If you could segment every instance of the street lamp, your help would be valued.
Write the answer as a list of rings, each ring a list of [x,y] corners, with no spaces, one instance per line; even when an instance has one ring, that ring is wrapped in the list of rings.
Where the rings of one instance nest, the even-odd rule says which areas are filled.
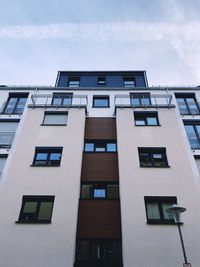
[[[178,228],[180,239],[182,247],[183,257],[184,255],[184,261],[183,266],[186,267],[191,267],[191,264],[189,263],[188,262],[186,253],[184,243],[182,234],[181,229],[181,225],[182,223],[180,221],[180,214],[186,211],[186,208],[182,207],[180,207],[176,204],[173,204],[171,207],[165,210],[166,212],[171,214],[172,215],[175,222]]]

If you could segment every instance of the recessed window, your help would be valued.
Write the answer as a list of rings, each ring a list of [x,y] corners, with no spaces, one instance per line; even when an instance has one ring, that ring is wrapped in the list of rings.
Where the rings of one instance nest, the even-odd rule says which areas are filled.
[[[18,223],[51,223],[52,212],[53,208],[54,200],[54,196],[23,196],[22,203],[22,205],[18,221]]]
[[[140,164],[141,167],[169,167],[166,155],[166,149],[164,148],[140,148],[142,147],[138,148],[138,149]]]
[[[86,140],[85,142],[84,151],[87,152],[116,152],[117,150],[116,141],[112,140]]]
[[[22,114],[25,106],[28,95],[28,93],[10,93],[4,109],[3,112],[5,114]]]
[[[134,112],[135,124],[137,126],[158,126],[159,124],[158,117],[158,113],[156,112]]]
[[[53,93],[52,104],[54,106],[58,106],[58,107],[60,106],[63,107],[61,106],[66,107],[71,106],[72,103],[73,93]]]
[[[133,77],[124,77],[123,79],[124,87],[127,87],[125,88],[130,87],[135,87],[135,78]]]
[[[4,119],[0,120],[0,148],[10,148],[14,139],[15,133],[17,129],[19,122],[19,120],[2,120]]]
[[[178,93],[176,94],[175,94],[179,109],[181,115],[196,115],[200,113],[199,108],[199,106],[196,100],[195,94],[194,93],[190,94],[186,93],[187,94],[182,94]]]
[[[97,85],[101,86],[105,86],[106,84],[106,77],[102,76],[98,77],[97,78]]]
[[[81,199],[118,199],[119,197],[119,188],[118,184],[82,184],[81,187]]]
[[[68,83],[68,87],[75,88],[80,86],[80,77],[69,77]]]
[[[188,139],[190,143],[191,148],[194,149],[200,149],[200,121],[194,120],[196,121],[193,121],[189,120],[191,121],[184,121],[184,125],[188,138]]]
[[[177,204],[177,198],[175,197],[157,197],[159,196],[153,197],[151,197],[147,196],[149,197],[144,197],[146,210],[147,222],[149,224],[173,224],[174,222],[173,216],[169,213],[166,212],[166,210],[174,204]]]
[[[45,112],[44,114],[43,125],[65,125],[67,124],[67,120],[68,114],[67,112]]]
[[[147,106],[151,105],[150,93],[131,93],[130,96],[130,101],[132,106]]]
[[[94,107],[100,108],[98,107],[103,108],[109,107],[109,96],[93,96],[93,107]]]
[[[60,164],[62,153],[62,148],[60,147],[37,147],[35,151],[35,155],[33,163],[33,166],[60,166]]]

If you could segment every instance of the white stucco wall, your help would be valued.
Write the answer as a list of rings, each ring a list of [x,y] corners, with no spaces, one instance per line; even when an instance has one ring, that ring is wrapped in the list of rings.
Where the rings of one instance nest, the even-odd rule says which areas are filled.
[[[199,263],[200,233],[199,229],[200,215],[200,199],[198,179],[198,174],[191,162],[192,158],[192,154],[188,153],[188,149],[184,135],[183,130],[178,122],[178,118],[174,109],[158,109],[159,119],[161,126],[155,127],[138,127],[134,125],[133,109],[118,109],[117,114],[117,131],[118,147],[119,167],[122,229],[123,249],[123,257],[124,267],[136,267],[141,266],[156,267],[160,266],[165,267],[171,266],[178,267],[182,266],[183,259],[177,227],[172,225],[147,225],[144,200],[144,196],[176,196],[179,205],[186,207],[187,211],[181,216],[184,223],[182,227],[184,239],[189,261],[193,267],[199,267]],[[168,162],[171,168],[141,168],[139,164],[138,147],[166,147]]]
[[[13,152],[10,158],[9,166],[0,194],[0,253],[0,266],[5,267],[30,267],[34,266],[41,267],[47,266],[52,267],[58,267],[73,266],[75,253],[76,228],[80,187],[80,180],[82,156],[84,137],[85,113],[85,109],[73,109],[69,111],[67,126],[41,126],[43,118],[44,109],[29,109],[27,113]],[[20,212],[23,195],[55,195],[55,199],[51,224],[16,224]],[[36,146],[63,146],[63,151],[60,167],[31,167]]]

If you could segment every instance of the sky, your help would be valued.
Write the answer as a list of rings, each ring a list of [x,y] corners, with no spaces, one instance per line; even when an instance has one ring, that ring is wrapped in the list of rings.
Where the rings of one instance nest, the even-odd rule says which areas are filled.
[[[0,0],[0,85],[55,85],[57,70],[146,70],[149,86],[176,86],[187,85],[196,86],[200,84],[200,0],[77,0]]]

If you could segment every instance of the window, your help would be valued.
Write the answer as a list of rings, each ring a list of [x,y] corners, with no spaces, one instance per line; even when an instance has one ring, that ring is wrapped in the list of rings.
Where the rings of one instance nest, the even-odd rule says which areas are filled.
[[[99,184],[82,184],[81,187],[81,199],[119,199],[119,188],[118,184],[103,184],[97,183]]]
[[[0,157],[0,178],[1,176],[5,165],[8,155],[7,154],[1,154]]]
[[[7,149],[11,147],[15,134],[16,131],[19,123],[19,120],[0,120],[0,148],[5,148]]]
[[[124,87],[127,87],[125,88],[130,87],[135,87],[135,78],[133,77],[124,77],[123,79]]]
[[[194,115],[199,114],[199,107],[195,97],[195,94],[175,94],[179,109],[181,115]]]
[[[53,208],[54,200],[54,196],[23,196],[22,203],[22,205],[18,221],[17,223],[51,223],[52,212]]]
[[[67,120],[68,114],[67,112],[45,112],[44,115],[43,123],[41,124],[46,125],[65,125],[67,124]]]
[[[5,114],[22,114],[25,106],[28,95],[28,93],[17,93],[19,94],[14,93],[10,93],[4,109],[3,112]]]
[[[85,142],[84,151],[87,152],[116,152],[117,150],[116,141],[112,140],[86,140]]]
[[[94,262],[101,262],[101,260],[104,264],[108,261],[108,266],[110,266],[112,261],[113,262],[121,262],[122,260],[122,252],[121,241],[119,240],[102,240],[104,239],[98,240],[91,239],[89,240],[77,240],[76,249],[76,262],[90,262],[92,263],[91,267],[95,265]],[[118,265],[114,265],[111,266],[122,266],[122,264]]]
[[[161,197],[155,196],[157,197],[144,197],[146,210],[147,222],[149,224],[174,224],[174,220],[172,215],[171,214],[166,212],[165,210],[170,207],[174,204],[177,204],[177,198],[175,197]]]
[[[156,112],[134,112],[135,124],[137,126],[158,126],[159,124],[158,117],[158,113]]]
[[[151,105],[150,94],[151,93],[131,93],[130,96],[130,101],[132,106],[147,106]]]
[[[142,147],[138,148],[139,157],[140,163],[140,167],[169,167],[166,155],[166,149],[164,148],[140,148]]]
[[[53,93],[52,104],[54,106],[71,106],[72,102],[73,93]]]
[[[200,121],[184,121],[184,125],[188,138],[189,141],[192,149],[200,149]]]
[[[80,77],[69,77],[68,83],[68,87],[75,88],[80,86]]]
[[[97,85],[101,86],[105,86],[106,84],[106,77],[100,76],[101,77],[97,77]]]
[[[34,160],[33,162],[33,166],[60,166],[60,164],[62,153],[62,148],[60,147],[36,147]]]
[[[101,107],[104,108],[109,107],[109,96],[93,96],[93,107],[97,107],[97,108]]]

